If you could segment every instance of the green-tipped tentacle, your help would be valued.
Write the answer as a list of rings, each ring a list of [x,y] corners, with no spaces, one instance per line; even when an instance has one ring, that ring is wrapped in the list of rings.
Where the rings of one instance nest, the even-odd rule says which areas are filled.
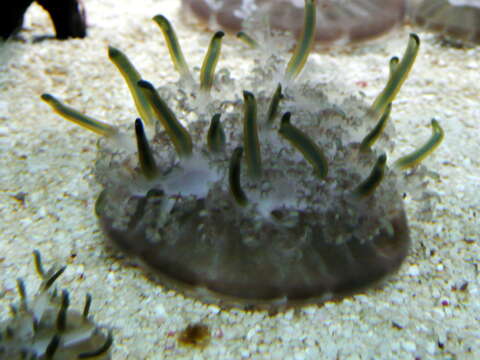
[[[432,130],[432,134],[429,140],[425,144],[415,151],[409,154],[398,159],[394,164],[394,166],[403,169],[409,168],[414,166],[418,164],[430,154],[439,146],[442,141],[444,137],[444,131],[441,127],[437,120],[433,119],[431,121]]]
[[[389,77],[390,77],[394,74],[397,69],[400,59],[396,56],[395,56],[391,58],[389,64]]]
[[[111,331],[108,332],[107,338],[103,344],[97,349],[87,352],[82,353],[77,356],[78,359],[92,359],[100,356],[107,353],[113,343],[113,336]]]
[[[110,46],[108,48],[108,54],[109,58],[117,68],[127,84],[135,104],[138,113],[144,122],[150,126],[153,126],[154,122],[154,117],[153,112],[148,102],[143,94],[138,87],[138,83],[141,79],[140,75],[128,58],[122,51]]]
[[[59,332],[62,332],[66,330],[67,322],[67,311],[70,304],[69,298],[69,294],[67,290],[63,290],[62,295],[60,309],[57,315],[56,323],[56,327]]]
[[[244,32],[242,31],[241,31],[236,34],[236,36],[237,38],[247,45],[252,48],[258,48],[259,46],[259,45],[256,40]]]
[[[409,42],[401,61],[395,64],[396,60],[390,61],[390,75],[386,85],[382,91],[375,100],[370,110],[373,117],[376,117],[383,113],[387,105],[393,102],[401,87],[408,76],[418,53],[420,42],[418,35],[412,33],[409,38]]]
[[[304,21],[304,26],[299,41],[298,41],[292,56],[287,66],[285,76],[287,80],[292,80],[300,73],[304,66],[314,43],[316,26],[316,0],[305,0]]]
[[[220,121],[221,113],[215,113],[212,118],[210,125],[207,136],[207,142],[208,148],[211,152],[215,153],[219,153],[223,151],[225,147],[226,139],[224,131]]]
[[[146,178],[151,179],[155,177],[158,171],[155,160],[144,131],[143,125],[141,119],[137,118],[135,121],[135,131],[137,143],[138,154],[140,166],[142,171]]]
[[[179,43],[175,32],[173,28],[167,18],[162,15],[156,15],[153,19],[160,28],[164,36],[166,44],[167,44],[172,62],[175,68],[183,78],[188,79],[192,79],[190,71],[183,54],[181,47]]]
[[[187,157],[191,155],[193,148],[192,140],[190,135],[188,132],[178,120],[173,112],[159,95],[151,83],[142,80],[138,82],[139,89],[141,89],[149,102],[154,112],[166,131],[176,150],[177,154],[181,157]]]
[[[20,308],[25,310],[28,309],[27,298],[26,289],[25,284],[23,280],[19,278],[18,280],[17,278],[17,287],[21,302],[20,306],[22,307]]]
[[[362,142],[360,146],[360,151],[365,152],[377,141],[384,129],[390,116],[392,105],[390,102],[386,108],[384,113],[379,120],[376,125],[365,137]]]
[[[100,135],[107,136],[112,136],[118,133],[117,128],[101,121],[95,119],[83,114],[76,110],[62,103],[58,99],[51,95],[46,93],[41,95],[41,99],[51,106],[54,111],[65,119],[85,128],[96,133]]]
[[[257,114],[257,104],[253,93],[246,91],[243,92],[244,100],[244,120],[243,137],[248,176],[255,179],[260,178],[262,171],[261,156],[260,145],[258,137]]]
[[[271,128],[273,125],[276,116],[278,111],[278,108],[280,101],[283,97],[281,84],[278,84],[278,85],[273,95],[268,109],[267,118],[267,126]]]
[[[44,358],[47,359],[54,359],[54,356],[57,351],[57,350],[59,347],[61,339],[61,337],[59,334],[55,334],[50,341],[47,346],[45,350],[45,353]]]
[[[41,288],[42,286],[43,291],[45,291],[49,289],[53,284],[62,274],[66,269],[66,266],[64,266],[58,269],[59,270],[53,271],[56,269],[52,268],[51,268],[46,275],[43,282]]]
[[[230,160],[229,169],[229,185],[231,193],[238,205],[245,206],[248,202],[247,197],[241,187],[240,181],[241,165],[241,160],[243,151],[243,147],[237,147],[233,152]]]
[[[38,250],[34,250],[33,253],[34,259],[34,263],[35,269],[38,275],[43,279],[45,278],[45,272],[43,266],[40,252]]]
[[[303,154],[305,158],[312,166],[316,174],[319,178],[323,178],[327,176],[328,172],[328,162],[322,151],[313,140],[312,140],[304,133],[290,123],[291,114],[288,112],[283,115],[281,121],[281,125],[279,131],[280,135],[290,142],[295,148]]]
[[[222,39],[224,35],[224,32],[218,30],[213,36],[211,40],[201,68],[200,75],[200,88],[204,91],[209,92],[213,84],[214,77],[215,73],[215,69],[219,59],[220,55]]]
[[[387,158],[386,154],[381,154],[378,158],[371,172],[367,178],[354,190],[354,194],[360,197],[365,197],[371,195],[380,184],[384,177],[385,170]]]
[[[91,307],[92,299],[92,295],[89,293],[86,294],[86,295],[84,307],[82,314],[82,317],[86,320],[88,320],[89,312]]]

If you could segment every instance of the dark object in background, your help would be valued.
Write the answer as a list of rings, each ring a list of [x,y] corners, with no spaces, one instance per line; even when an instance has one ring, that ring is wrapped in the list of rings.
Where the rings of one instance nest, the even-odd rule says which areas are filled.
[[[27,9],[34,0],[19,0],[15,1],[11,0],[6,4],[1,6],[2,10],[0,17],[0,36],[4,39],[6,39],[12,35],[16,34],[20,29],[22,27],[24,14]]]
[[[36,2],[44,8],[49,14],[54,25],[57,39],[66,39],[72,37],[82,38],[86,36],[86,15],[82,0],[36,0]],[[24,13],[34,0],[7,0],[6,4],[0,6],[0,37],[6,39],[20,31],[23,21]]]

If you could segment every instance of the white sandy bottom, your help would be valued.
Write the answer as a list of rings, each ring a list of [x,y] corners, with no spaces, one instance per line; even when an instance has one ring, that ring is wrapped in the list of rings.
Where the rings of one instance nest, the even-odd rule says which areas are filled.
[[[135,113],[127,88],[105,54],[108,43],[125,51],[145,78],[158,85],[176,78],[160,32],[150,18],[157,13],[165,14],[175,26],[189,63],[199,66],[210,36],[181,22],[176,2],[145,0],[140,7],[129,7],[129,0],[86,1],[90,25],[88,39],[63,42],[14,43],[8,50],[12,55],[0,69],[0,207],[2,240],[0,244],[0,319],[8,318],[7,304],[17,301],[15,278],[23,276],[31,293],[39,281],[34,275],[32,249],[40,250],[47,266],[52,262],[67,263],[68,267],[60,283],[72,291],[72,304],[80,308],[86,291],[93,294],[92,313],[97,321],[112,328],[114,335],[113,359],[337,359],[445,358],[472,359],[480,357],[478,262],[480,257],[478,208],[480,203],[479,124],[480,63],[478,49],[463,50],[441,47],[433,36],[421,33],[422,47],[415,68],[398,97],[393,113],[397,133],[394,159],[424,142],[430,135],[430,118],[437,118],[447,133],[444,143],[425,163],[440,176],[430,181],[429,188],[440,196],[430,220],[418,216],[422,203],[407,198],[406,205],[411,228],[413,248],[403,267],[380,288],[321,307],[312,306],[272,316],[264,312],[250,313],[239,310],[225,311],[164,290],[145,276],[143,271],[129,266],[121,255],[106,248],[93,213],[94,201],[100,189],[91,176],[97,136],[60,119],[38,98],[42,92],[51,92],[82,111],[115,124],[133,121]],[[326,79],[341,84],[356,94],[363,92],[367,101],[371,102],[386,80],[390,56],[402,54],[410,29],[403,29],[387,40],[350,53],[312,55],[313,68],[324,70]],[[209,325],[212,331],[212,341],[204,350],[177,345],[176,333],[195,321]],[[242,47],[232,38],[227,37],[220,65],[232,69],[235,77],[247,69],[239,57]],[[52,32],[47,16],[38,8],[29,11],[25,38]],[[25,192],[25,202],[14,199]]]

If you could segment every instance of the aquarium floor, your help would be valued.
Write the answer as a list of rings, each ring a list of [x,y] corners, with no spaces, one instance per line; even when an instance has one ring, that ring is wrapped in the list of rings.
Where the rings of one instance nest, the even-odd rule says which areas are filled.
[[[113,359],[120,359],[435,359],[480,359],[480,290],[478,268],[480,260],[480,60],[480,49],[460,50],[443,46],[435,36],[420,32],[422,47],[414,70],[399,95],[393,111],[397,145],[391,160],[410,151],[430,136],[430,119],[436,117],[447,133],[443,144],[425,163],[433,173],[428,186],[435,200],[432,208],[425,208],[425,201],[406,198],[406,205],[413,243],[410,255],[398,273],[389,278],[382,287],[320,307],[311,306],[278,314],[225,310],[204,304],[163,289],[147,278],[142,270],[106,245],[93,213],[94,201],[100,190],[93,177],[92,171],[96,154],[96,135],[60,119],[39,97],[44,92],[49,92],[87,113],[115,124],[134,120],[135,114],[126,86],[107,57],[106,47],[110,44],[123,50],[146,78],[158,85],[176,78],[160,31],[149,18],[163,12],[175,26],[189,63],[200,66],[210,35],[182,22],[177,0],[145,0],[131,8],[131,0],[85,0],[89,24],[89,37],[83,40],[32,42],[33,37],[53,32],[48,17],[39,7],[28,10],[23,42],[13,42],[0,50],[0,310],[0,320],[9,317],[7,304],[16,301],[16,277],[25,278],[30,295],[38,284],[33,265],[32,249],[40,249],[46,265],[56,262],[69,265],[60,283],[72,292],[72,305],[80,308],[86,292],[93,294],[92,313],[98,322],[111,328],[114,334]],[[371,102],[382,87],[388,74],[389,56],[402,55],[410,29],[406,28],[363,48],[327,52],[310,58],[316,69],[324,70],[326,79]],[[209,325],[212,338],[204,348],[183,346],[177,343],[178,333],[188,325],[199,322]],[[233,76],[241,76],[246,68],[240,58],[243,46],[230,36],[225,43],[220,65],[233,69]]]

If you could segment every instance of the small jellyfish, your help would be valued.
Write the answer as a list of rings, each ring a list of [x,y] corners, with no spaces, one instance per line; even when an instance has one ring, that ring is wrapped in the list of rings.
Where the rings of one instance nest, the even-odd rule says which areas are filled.
[[[67,290],[57,291],[55,283],[67,267],[52,266],[48,271],[44,269],[39,251],[34,251],[34,260],[36,271],[43,281],[34,297],[27,297],[26,285],[22,279],[17,280],[20,303],[16,305],[11,305],[12,318],[4,322],[0,322],[0,359],[11,360],[34,359],[71,360],[78,359],[107,360],[111,359],[111,349],[113,338],[111,333],[106,334],[92,319],[90,312],[92,296],[87,294],[82,313],[70,307],[70,294]]]
[[[406,0],[317,0],[317,23],[315,31],[315,37],[317,41],[325,44],[359,42],[377,37],[403,22],[406,12]],[[302,0],[256,0],[251,1],[235,0],[227,0],[214,2],[206,0],[183,0],[183,5],[205,24],[214,29],[218,27],[232,32],[237,32],[243,29],[248,19],[261,12],[266,14],[272,29],[289,31],[299,34],[302,29],[302,16],[304,9],[304,4]]]
[[[425,0],[420,5],[412,7],[412,20],[415,24],[433,32],[438,33],[447,38],[467,44],[480,44],[480,0]]]
[[[439,34],[450,40],[468,45],[480,43],[480,2],[476,0],[323,0],[317,0],[317,23],[315,33],[315,38],[318,43],[326,45],[338,45],[356,43],[376,38],[396,27],[405,23],[409,22],[419,27]],[[261,18],[265,20],[273,30],[284,30],[292,32],[298,37],[302,27],[301,16],[303,9],[303,0],[225,0],[221,1],[199,0],[182,0],[183,7],[187,10],[184,14],[190,22],[192,17],[213,29],[220,28],[231,32],[250,31],[252,19]]]

